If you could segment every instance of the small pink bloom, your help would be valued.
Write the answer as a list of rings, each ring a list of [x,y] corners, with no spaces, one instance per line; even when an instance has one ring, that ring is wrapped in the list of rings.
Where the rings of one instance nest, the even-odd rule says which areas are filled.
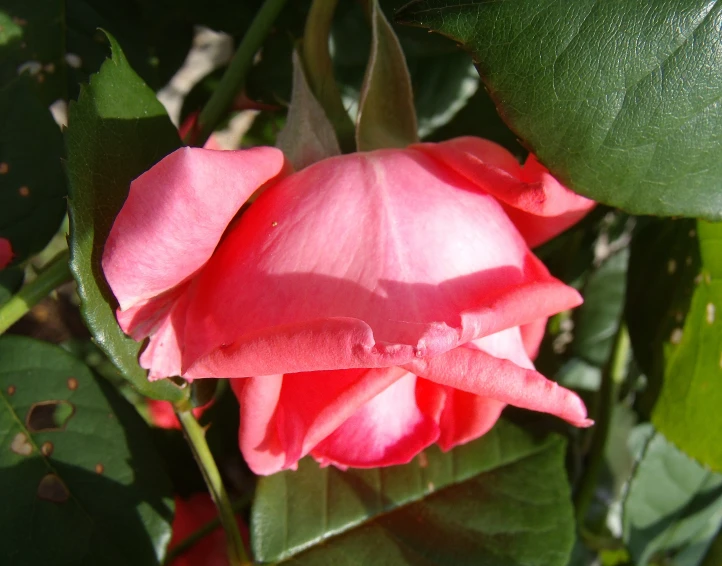
[[[580,398],[534,371],[533,363],[548,316],[582,303],[577,292],[553,278],[529,249],[558,233],[582,217],[594,203],[564,188],[532,157],[523,168],[502,147],[475,137],[329,158],[291,174],[280,151],[270,148],[223,152],[187,148],[176,151],[133,182],[128,198],[111,231],[103,257],[104,273],[119,302],[118,318],[122,328],[136,339],[152,338],[140,359],[154,380],[176,374],[190,378],[231,377],[242,406],[240,445],[252,470],[265,474],[293,466],[309,452],[320,462],[363,467],[404,463],[433,442],[446,449],[484,434],[495,422],[505,404],[549,412],[581,427],[590,424]],[[235,215],[248,197],[261,187],[268,188],[241,217]]]
[[[175,496],[175,514],[172,525],[172,537],[168,548],[171,550],[199,529],[217,517],[218,512],[208,493],[197,493],[186,499]],[[220,526],[198,541],[171,562],[169,566],[229,566],[227,550],[226,534]],[[241,521],[237,518],[238,526],[248,548],[248,530]]]
[[[0,238],[0,269],[4,269],[12,260],[14,256],[10,242],[4,238]]]

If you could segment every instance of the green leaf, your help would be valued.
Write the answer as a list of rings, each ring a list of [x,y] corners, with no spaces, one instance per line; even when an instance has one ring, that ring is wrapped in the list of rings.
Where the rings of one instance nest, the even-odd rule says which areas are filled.
[[[57,231],[66,211],[66,184],[61,162],[63,151],[62,135],[47,107],[41,103],[28,77],[20,77],[5,85],[0,92],[0,194],[0,236],[8,239],[12,246],[16,263],[43,249]]]
[[[694,286],[694,280],[700,269],[699,247],[696,236],[696,224],[694,220],[641,219],[631,242],[625,317],[629,330],[635,361],[647,378],[646,388],[638,395],[636,407],[648,419],[661,390],[665,366],[665,346],[681,328],[689,308]]]
[[[181,144],[178,134],[154,94],[132,70],[115,40],[109,36],[113,49],[113,58],[105,63],[83,91],[77,103],[71,103],[67,136],[67,170],[70,183],[69,207],[71,224],[70,237],[71,266],[82,302],[82,313],[97,343],[139,392],[152,398],[176,401],[185,397],[185,393],[170,381],[148,382],[146,372],[137,364],[140,345],[122,332],[115,319],[117,303],[104,278],[100,262],[104,244],[113,222],[127,195],[131,181]]]
[[[699,560],[722,522],[722,476],[705,469],[677,449],[659,433],[654,433],[648,443],[629,486],[624,504],[623,528],[625,541],[636,565],[643,566],[653,557],[662,557],[672,552],[702,550],[698,555]],[[652,429],[648,424],[641,427]]]
[[[418,140],[416,118],[411,81],[403,51],[397,37],[378,4],[378,0],[371,0],[372,39],[371,51],[360,95],[356,132],[357,151],[365,151],[382,148],[405,147]]]
[[[676,0],[655,4],[586,0],[571,3],[546,0],[489,1],[485,0],[417,0],[406,5],[396,16],[398,22],[427,28],[453,38],[471,52],[479,71],[506,122],[564,183],[590,198],[640,214],[703,216],[710,219],[722,219],[722,106],[717,101],[722,95],[722,44],[718,41],[722,4],[700,0]]]
[[[0,84],[7,84],[20,74],[27,76],[40,103],[46,108],[55,101],[66,97],[67,84],[64,43],[64,3],[59,0],[5,0],[0,11]]]
[[[173,510],[171,486],[155,448],[149,439],[149,429],[132,407],[106,382],[96,379],[86,366],[60,348],[24,337],[4,336],[0,340],[0,482],[4,487],[0,518],[3,543],[0,547],[0,563],[18,566],[100,564],[114,566],[133,564],[154,565],[161,561],[171,534]]]
[[[653,422],[666,437],[689,455],[717,471],[722,471],[722,446],[718,434],[722,424],[722,328],[722,225],[698,221],[697,228],[702,264],[702,271],[695,280],[695,288],[684,324],[673,331],[664,347],[665,359],[664,384],[658,401],[653,413]]]
[[[321,468],[310,459],[301,460],[298,471],[288,471],[260,479],[252,512],[252,544],[256,559],[262,562],[286,562],[305,565],[352,564],[420,565],[443,564],[565,566],[574,542],[574,526],[564,465],[565,442],[554,434],[540,439],[505,421],[501,421],[481,439],[444,454],[434,446],[404,466],[342,472],[333,467]]]

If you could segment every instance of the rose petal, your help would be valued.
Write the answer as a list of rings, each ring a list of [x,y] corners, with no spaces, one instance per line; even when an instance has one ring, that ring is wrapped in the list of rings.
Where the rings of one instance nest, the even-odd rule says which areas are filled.
[[[444,451],[478,438],[485,434],[492,428],[499,418],[506,404],[500,401],[477,395],[446,386],[446,397],[443,411],[439,420],[440,436],[437,443]]]
[[[283,172],[285,164],[283,154],[275,148],[257,148],[239,151],[215,151],[185,147],[174,152],[132,182],[128,198],[114,223],[104,249],[102,264],[105,276],[122,309],[126,310],[171,289],[196,272],[211,256],[227,227],[242,205],[254,191]]]
[[[241,423],[239,437],[241,449],[250,468],[257,474],[271,474],[283,469],[294,468],[298,460],[307,454],[320,442],[332,433],[366,403],[402,377],[406,373],[398,368],[385,368],[378,370],[359,369],[340,371],[315,372],[257,377],[231,380],[232,387],[238,398],[241,409]]]
[[[434,356],[475,338],[550,315],[581,302],[577,293],[551,277],[532,254],[496,200],[417,151],[383,150],[328,159],[308,167],[272,187],[260,197],[225,238],[196,281],[189,310],[183,357],[184,375],[191,377],[218,376],[247,376],[355,367],[378,367],[404,363],[416,356]]]
[[[332,464],[344,468],[349,466],[363,468],[393,465],[407,463],[422,450],[436,441],[439,436],[439,427],[435,421],[419,409],[416,400],[416,389],[417,377],[407,372],[403,377],[397,380],[358,409],[329,436],[317,445],[313,452],[313,457],[323,464]]]
[[[412,146],[422,151],[465,177],[482,190],[498,199],[513,222],[531,247],[542,244],[583,218],[596,203],[571,191],[558,182],[544,166],[540,164],[534,155],[529,155],[524,167],[520,167],[509,152],[490,141],[472,137],[463,137],[436,144],[429,143]]]
[[[4,269],[12,260],[14,254],[13,253],[11,245],[9,241],[4,238],[0,238],[0,269]]]
[[[464,347],[460,347],[444,354],[430,359],[419,359],[404,366],[410,372],[440,384],[519,407],[553,414],[577,426],[586,427],[594,423],[587,416],[586,409],[580,398],[574,393],[547,379],[536,371],[523,368],[510,361],[497,358],[482,351]]]

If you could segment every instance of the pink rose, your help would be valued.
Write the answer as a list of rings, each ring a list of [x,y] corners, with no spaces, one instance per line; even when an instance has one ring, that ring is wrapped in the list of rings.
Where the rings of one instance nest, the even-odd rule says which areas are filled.
[[[4,238],[0,238],[0,269],[4,269],[12,260],[14,256],[10,242]]]
[[[241,405],[240,446],[250,467],[261,475],[292,467],[308,453],[324,464],[365,467],[403,463],[434,442],[447,449],[483,435],[494,424],[505,404],[551,413],[581,427],[590,424],[580,398],[534,371],[533,362],[548,316],[581,304],[579,293],[555,279],[529,249],[579,220],[594,204],[564,188],[532,156],[523,167],[502,147],[481,139],[461,138],[442,143],[332,157],[292,174],[279,149],[265,148],[226,152],[184,148],[173,153],[133,182],[128,198],[111,231],[103,256],[104,273],[119,302],[118,321],[134,339],[152,338],[140,359],[153,380],[168,376],[248,378],[232,381]],[[267,189],[241,217],[236,216],[243,203],[259,188]]]

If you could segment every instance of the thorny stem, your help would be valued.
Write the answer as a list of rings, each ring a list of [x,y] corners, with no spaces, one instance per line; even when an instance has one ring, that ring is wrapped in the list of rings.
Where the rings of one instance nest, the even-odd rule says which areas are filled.
[[[233,566],[250,566],[250,562],[237,525],[234,511],[222,481],[220,473],[206,441],[205,432],[193,415],[189,403],[176,404],[176,412],[188,442],[214,502],[219,511],[220,522],[227,535],[229,564]]]
[[[215,530],[220,524],[220,518],[216,517],[206,523],[190,534],[171,549],[169,549],[164,560],[164,565],[168,565],[172,563],[174,559],[195,545],[199,541]],[[250,497],[243,497],[240,499],[236,500],[231,503],[234,513],[238,513],[244,509],[250,504]]]
[[[0,308],[0,335],[6,331],[52,291],[63,283],[70,281],[72,277],[69,266],[69,251],[64,251],[56,256],[34,280],[24,286]]]
[[[218,86],[199,115],[197,131],[192,130],[188,135],[192,138],[184,140],[199,146],[203,146],[222,118],[224,114],[231,105],[236,95],[243,87],[256,54],[261,47],[275,20],[287,0],[265,0],[244,36]]]
[[[587,464],[574,499],[576,519],[579,526],[583,525],[584,520],[594,495],[598,476],[604,457],[604,452],[609,432],[614,401],[619,387],[624,378],[630,350],[630,340],[626,325],[622,322],[617,332],[611,356],[602,372],[602,377],[597,402],[597,409],[595,417],[596,423],[592,431],[592,438],[587,460]]]

